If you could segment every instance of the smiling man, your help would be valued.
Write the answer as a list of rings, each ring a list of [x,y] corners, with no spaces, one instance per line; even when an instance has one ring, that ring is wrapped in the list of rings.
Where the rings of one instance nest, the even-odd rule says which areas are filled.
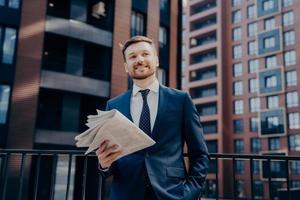
[[[138,126],[156,142],[154,146],[137,152],[116,160],[122,150],[116,151],[117,146],[107,141],[102,143],[96,153],[98,158],[103,176],[106,177],[113,175],[113,179],[110,197],[113,200],[194,200],[199,198],[207,172],[208,164],[208,154],[198,114],[194,106],[190,97],[187,93],[160,85],[155,75],[159,63],[157,53],[152,40],[143,36],[136,36],[126,41],[122,49],[124,61],[125,70],[132,79],[134,84],[132,88],[126,92],[108,101],[107,106],[107,110],[116,109]],[[190,164],[188,169],[185,168],[183,153],[184,142],[187,144],[188,154]]]

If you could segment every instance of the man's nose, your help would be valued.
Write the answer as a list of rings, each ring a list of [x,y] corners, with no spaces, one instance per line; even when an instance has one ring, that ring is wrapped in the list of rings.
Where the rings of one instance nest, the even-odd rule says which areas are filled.
[[[139,63],[144,62],[144,57],[142,56],[138,56],[137,59],[138,64]]]

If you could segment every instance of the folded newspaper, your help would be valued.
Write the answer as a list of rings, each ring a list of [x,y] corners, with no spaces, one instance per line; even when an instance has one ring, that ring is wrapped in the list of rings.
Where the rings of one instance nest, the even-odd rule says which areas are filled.
[[[109,111],[105,111],[97,110],[97,115],[89,115],[86,124],[89,128],[89,129],[75,137],[77,147],[88,147],[87,152],[86,150],[85,155],[99,148],[100,144],[105,140],[110,140],[110,145],[117,144],[118,148],[114,151],[122,150],[122,154],[116,159],[118,159],[124,156],[143,149],[151,146],[155,144],[155,141],[153,140],[145,133],[140,129],[132,122],[125,117],[125,116],[115,109]]]

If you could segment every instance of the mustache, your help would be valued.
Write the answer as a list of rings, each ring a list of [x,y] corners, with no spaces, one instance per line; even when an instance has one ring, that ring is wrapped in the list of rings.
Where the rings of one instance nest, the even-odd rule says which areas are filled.
[[[149,67],[149,65],[147,64],[137,64],[133,66],[134,69],[138,69],[140,67]]]

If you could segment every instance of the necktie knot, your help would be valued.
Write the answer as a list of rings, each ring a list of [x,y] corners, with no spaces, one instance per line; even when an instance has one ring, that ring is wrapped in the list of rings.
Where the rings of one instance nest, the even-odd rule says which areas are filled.
[[[148,93],[149,95],[150,89],[146,89],[138,91],[141,92],[141,93],[143,100],[146,100],[147,98]]]

